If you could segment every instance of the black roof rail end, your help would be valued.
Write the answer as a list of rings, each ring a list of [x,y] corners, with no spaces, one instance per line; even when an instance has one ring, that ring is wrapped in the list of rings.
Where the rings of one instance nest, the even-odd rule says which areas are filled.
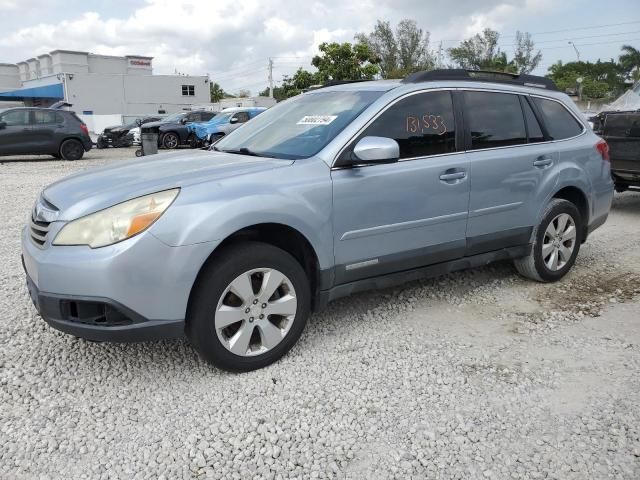
[[[560,91],[552,80],[544,77],[525,74],[517,74],[506,72],[458,69],[435,69],[437,70],[415,72],[402,79],[402,83],[418,83],[430,81],[447,80],[461,80],[511,84],[557,91]]]

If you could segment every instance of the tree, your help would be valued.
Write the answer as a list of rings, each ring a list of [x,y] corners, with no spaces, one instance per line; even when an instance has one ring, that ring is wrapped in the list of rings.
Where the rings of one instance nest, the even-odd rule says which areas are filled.
[[[307,89],[313,85],[321,83],[318,77],[317,73],[313,73],[303,69],[304,68],[300,68],[291,76],[284,76],[281,86],[275,86],[273,92],[274,98],[278,101],[300,94],[303,90]],[[268,96],[269,94],[269,87],[259,93],[259,95]]]
[[[312,61],[312,65],[318,69],[316,77],[322,83],[330,81],[353,80],[369,80],[373,79],[375,75],[379,73],[378,60],[366,44],[360,43],[353,45],[347,42],[343,43],[334,42],[330,43],[325,42],[319,45],[320,54],[313,57]]]
[[[499,32],[486,28],[483,32],[463,41],[458,47],[451,48],[448,52],[450,57],[458,67],[466,69],[501,71],[517,73],[528,73],[535,69],[543,57],[540,51],[534,54],[534,44],[529,33],[516,32],[516,45],[514,58],[509,62],[505,52],[501,51],[498,45]]]
[[[212,103],[216,103],[220,101],[221,99],[225,98],[226,94],[219,84],[216,82],[212,83],[210,83],[210,100]]]
[[[603,62],[599,60],[596,62],[571,62],[564,64],[560,61],[554,64],[549,68],[547,76],[553,80],[560,90],[576,89],[578,84],[577,79],[582,77],[582,95],[587,98],[594,99],[610,98],[619,95],[624,89],[624,68],[619,64],[613,61]]]
[[[516,46],[513,60],[511,62],[517,73],[529,73],[537,67],[542,58],[542,55],[539,49],[534,55],[534,43],[531,38],[531,36],[528,32],[522,33],[519,31],[516,32]]]
[[[621,49],[623,53],[619,57],[619,61],[626,75],[634,80],[640,80],[640,51],[634,47],[630,45],[623,45]]]
[[[403,77],[412,72],[432,69],[435,64],[433,52],[429,48],[429,32],[425,32],[417,26],[415,21],[408,19],[403,19],[398,25],[394,33],[389,21],[378,20],[371,34],[358,33],[355,37],[356,41],[367,45],[372,53],[378,58],[382,78],[392,78]]]

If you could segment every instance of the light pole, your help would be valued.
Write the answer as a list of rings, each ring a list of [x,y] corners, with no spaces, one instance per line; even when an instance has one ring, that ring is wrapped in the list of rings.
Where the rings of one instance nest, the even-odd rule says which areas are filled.
[[[568,44],[572,45],[576,53],[577,57],[577,60],[579,63],[580,59],[580,53],[576,46],[574,42],[570,41],[569,40]]]

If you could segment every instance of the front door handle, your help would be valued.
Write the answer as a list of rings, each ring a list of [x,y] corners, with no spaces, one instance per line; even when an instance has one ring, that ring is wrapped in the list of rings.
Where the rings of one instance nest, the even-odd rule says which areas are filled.
[[[543,155],[539,157],[533,162],[533,166],[538,167],[548,167],[548,166],[552,165],[553,161],[552,157],[545,155]]]
[[[452,182],[466,178],[466,172],[462,171],[457,171],[459,172],[445,173],[441,174],[439,178],[440,178],[441,181],[446,182]]]

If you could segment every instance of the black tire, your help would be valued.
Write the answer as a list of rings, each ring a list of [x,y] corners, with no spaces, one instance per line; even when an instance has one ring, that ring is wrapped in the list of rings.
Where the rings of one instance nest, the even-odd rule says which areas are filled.
[[[72,161],[79,160],[83,157],[84,153],[84,147],[82,143],[78,140],[74,139],[67,139],[61,144],[59,152],[61,158],[65,160]]]
[[[173,149],[177,148],[180,144],[180,140],[177,134],[173,132],[169,132],[165,134],[164,134],[162,138],[162,146],[167,149]]]
[[[560,199],[553,199],[548,205],[543,213],[540,224],[534,230],[533,237],[534,239],[531,252],[528,256],[514,260],[514,263],[516,268],[521,275],[533,280],[546,283],[558,281],[567,274],[574,264],[582,243],[583,231],[583,220],[577,207],[572,203],[566,200]],[[543,257],[542,248],[546,231],[550,223],[561,214],[566,214],[570,216],[574,223],[575,229],[575,236],[573,250],[569,258],[561,268],[554,270],[548,268]]]
[[[277,247],[259,242],[244,242],[228,247],[214,254],[203,268],[193,288],[186,319],[186,333],[192,345],[205,360],[219,368],[230,371],[241,372],[262,368],[276,361],[286,354],[300,337],[310,313],[310,289],[308,279],[303,269],[294,257]],[[277,270],[285,275],[293,284],[297,301],[296,313],[288,332],[278,344],[264,353],[253,356],[242,356],[234,354],[223,345],[219,338],[214,325],[214,318],[220,299],[231,282],[242,274],[257,268],[267,268]]]
[[[59,153],[55,153],[57,154],[52,154],[51,156],[57,159],[61,159],[61,157]]]

